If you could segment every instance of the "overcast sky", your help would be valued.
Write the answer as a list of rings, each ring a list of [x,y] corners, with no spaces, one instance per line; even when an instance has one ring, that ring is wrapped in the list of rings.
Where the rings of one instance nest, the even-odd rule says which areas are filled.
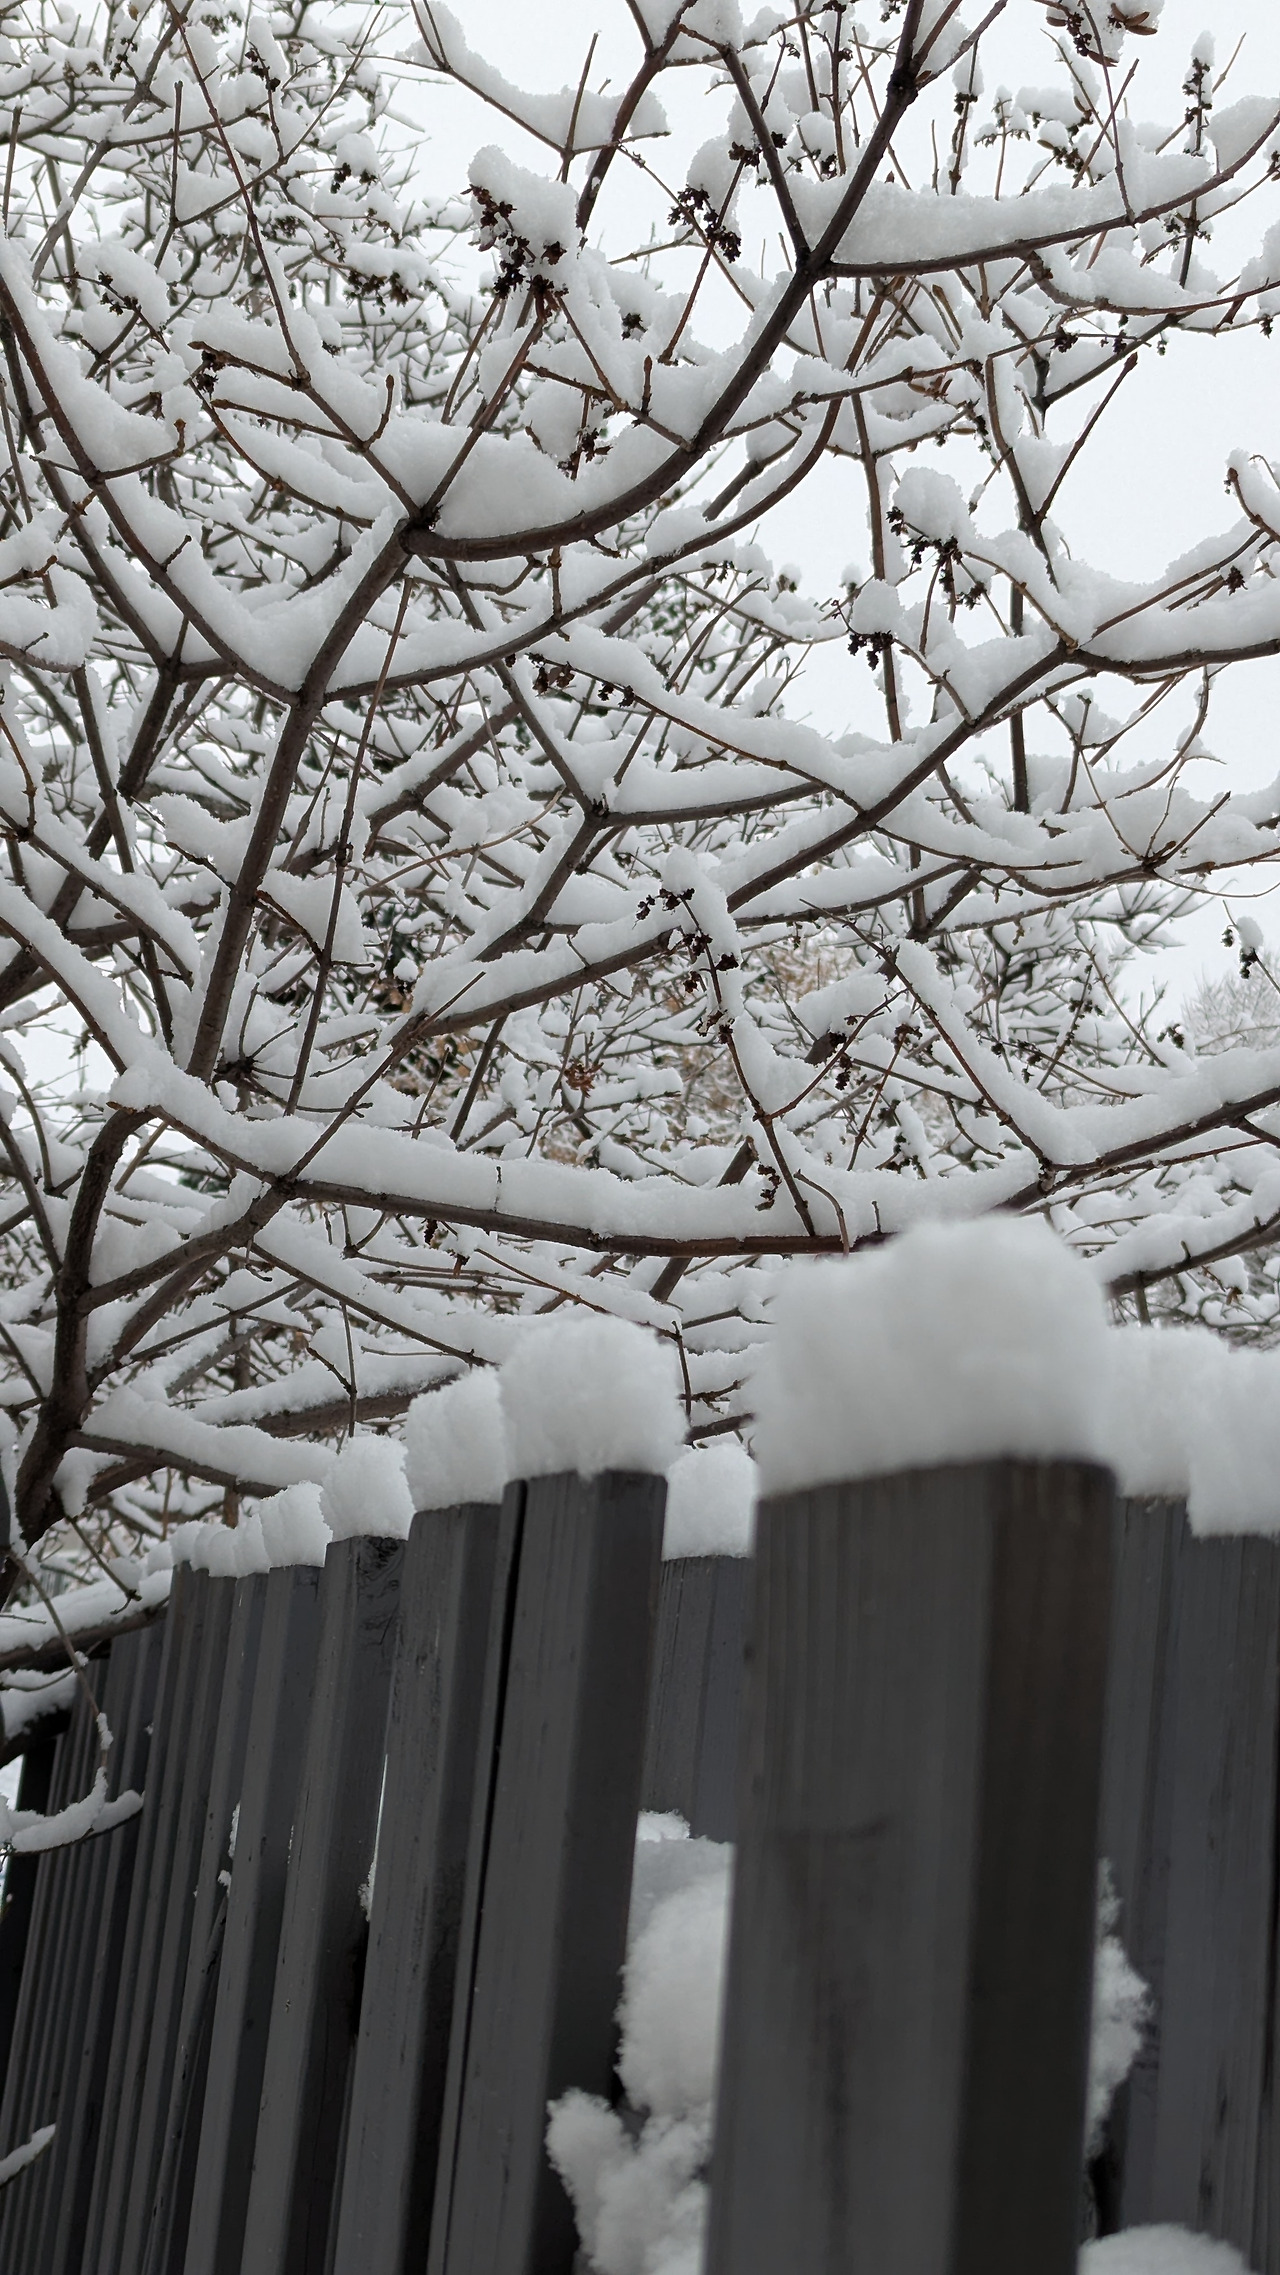
[[[1226,459],[1239,446],[1279,456],[1280,328],[1270,344],[1253,332],[1231,341],[1174,340],[1164,359],[1146,358],[1070,478],[1055,511],[1074,549],[1120,575],[1151,576],[1203,535],[1235,518],[1222,484]],[[591,84],[624,80],[634,67],[639,44],[624,0],[453,0],[468,41],[520,85],[546,90],[577,82],[594,34]],[[1207,25],[1214,33],[1218,69],[1244,43],[1219,102],[1280,88],[1280,8],[1268,0],[1165,0],[1159,36],[1129,43],[1128,55],[1141,63],[1131,108],[1137,117],[1175,120],[1183,109],[1180,85],[1193,41]],[[866,555],[865,513],[850,470],[836,467],[776,510],[762,532],[775,560],[797,563],[807,590],[823,596],[833,590],[847,561]],[[1234,669],[1218,692],[1210,741],[1225,769],[1201,787],[1262,785],[1280,773],[1280,662]],[[475,148],[496,141],[541,170],[548,154],[454,87],[421,88],[411,105],[425,137],[418,154],[422,181],[442,190],[461,189]],[[987,84],[1043,84],[1054,70],[1040,0],[1011,0],[995,40],[985,47]],[[653,153],[659,163],[686,157],[717,125],[702,72],[666,78],[662,91],[673,129],[673,144]],[[838,648],[829,650],[805,688],[815,723],[836,731],[864,696],[859,666]],[[1216,898],[1192,925],[1168,975],[1176,994],[1185,991],[1202,968],[1227,969],[1221,900]],[[1220,271],[1235,267],[1243,243],[1280,215],[1280,194],[1267,207],[1255,200],[1206,251],[1207,262]],[[630,169],[617,178],[630,204],[603,217],[608,237],[634,224],[637,241],[645,235],[649,209]],[[1265,929],[1280,945],[1280,883],[1256,873],[1241,883]]]

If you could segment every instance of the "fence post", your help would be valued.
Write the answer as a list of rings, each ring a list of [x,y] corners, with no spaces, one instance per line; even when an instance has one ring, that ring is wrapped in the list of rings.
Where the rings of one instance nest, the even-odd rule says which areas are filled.
[[[242,2275],[324,2275],[366,1936],[360,1892],[372,1867],[379,1809],[387,1705],[404,1543],[400,1540],[359,1537],[332,1541],[324,1564],[315,1687],[289,1866],[244,2240]]]
[[[318,1633],[320,1567],[302,1564],[277,1567],[267,1577],[263,1625],[251,1705],[234,1859],[211,2034],[204,2106],[194,2173],[184,2275],[239,2275],[292,1829],[313,1694]]]
[[[480,1781],[469,1857],[464,1932],[427,2275],[569,2275],[577,2245],[572,2209],[544,2151],[548,2102],[570,2086],[609,2094],[643,1761],[647,1688],[658,1587],[665,1486],[660,1477],[610,1472],[588,1481],[563,1473],[509,1489],[503,1517],[517,1529],[509,1631],[490,1674],[500,1690],[493,1777]]]
[[[386,1774],[334,2262],[334,2275],[419,2275],[426,2257],[454,2001],[468,1846],[480,1759],[492,1756],[495,1688],[490,1684],[487,1746],[483,1733],[487,1658],[496,1588],[504,1602],[513,1536],[496,1506],[474,1503],[416,1514],[407,1548],[401,1594],[401,1621],[388,1720]]]
[[[1280,1762],[1280,1545],[1268,1537],[1193,1537],[1180,1502],[1122,1503],[1117,1519],[1117,1579],[1100,1849],[1111,1864],[1122,1907],[1119,1928],[1130,1957],[1152,1990],[1154,2019],[1129,2081],[1119,2095],[1095,2178],[1102,2228],[1161,2222],[1184,2225],[1233,2243],[1260,2275],[1280,2275],[1272,2082],[1277,1918],[1277,1784]]]
[[[738,1746],[752,1559],[722,1554],[669,1558],[662,1564],[642,1796],[644,1809],[681,1814],[693,1834],[724,1842],[735,1837]]]
[[[918,1471],[766,1499],[759,1516],[724,2050],[710,2217],[709,2275],[775,2275],[783,2266],[836,2275],[855,2267],[928,2275],[1073,2275],[1076,2258],[1094,1927],[1096,1832],[1108,1617],[1112,1477],[1089,1464],[1000,1460]]]

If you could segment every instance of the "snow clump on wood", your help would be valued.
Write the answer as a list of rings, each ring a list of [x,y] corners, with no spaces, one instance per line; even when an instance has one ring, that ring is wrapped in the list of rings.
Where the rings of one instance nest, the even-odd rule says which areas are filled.
[[[341,1449],[321,1493],[321,1508],[334,1540],[358,1537],[405,1538],[414,1512],[405,1473],[403,1447],[388,1439],[371,1434],[352,1437]]]
[[[608,1470],[666,1474],[683,1450],[684,1428],[674,1354],[651,1333],[617,1317],[559,1319],[529,1328],[500,1370],[500,1387],[507,1424],[511,1474],[522,1479],[573,1471],[587,1479]]]
[[[1155,2225],[1126,2231],[1088,2243],[1080,2254],[1079,2275],[1249,2275],[1243,2258],[1231,2245],[1171,2225]]]
[[[663,1549],[664,1559],[714,1555],[747,1556],[752,1552],[754,1536],[754,1505],[758,1490],[758,1474],[755,1464],[737,1441],[725,1440],[704,1448],[694,1447],[683,1453],[669,1472]]]
[[[263,1502],[259,1511],[265,1545],[272,1567],[293,1564],[323,1565],[330,1535],[322,1512],[320,1492],[316,1485],[303,1482],[289,1487]]]
[[[755,1449],[765,1491],[775,1493],[947,1462],[999,1457],[1108,1459],[1107,1327],[1102,1287],[1087,1265],[1041,1225],[1008,1218],[963,1225],[921,1225],[882,1250],[850,1260],[796,1268],[783,1277],[775,1308],[776,1333],[757,1368]]]
[[[491,1370],[475,1370],[414,1401],[406,1422],[406,1466],[408,1483],[415,1509],[436,1509],[471,1503],[496,1503],[502,1498],[508,1474],[505,1420],[497,1375]]]

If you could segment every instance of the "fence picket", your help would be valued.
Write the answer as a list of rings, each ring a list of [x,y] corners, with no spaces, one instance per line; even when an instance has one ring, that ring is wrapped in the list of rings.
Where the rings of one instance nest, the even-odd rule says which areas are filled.
[[[323,1570],[315,1688],[289,1866],[242,2257],[243,2275],[324,2275],[366,1936],[360,1893],[372,1866],[380,1795],[387,1705],[404,1543],[375,1537],[331,1542]]]
[[[263,1620],[266,1576],[255,1575],[235,1581],[224,1666],[212,1666],[209,1705],[215,1728],[204,1806],[195,1813],[192,1830],[199,1849],[189,1904],[184,1903],[186,1954],[170,2075],[161,2083],[157,2099],[158,2117],[153,2151],[154,2179],[140,2174],[132,2233],[141,2275],[160,2275],[171,2266],[181,2275],[195,2155],[198,2145],[214,2001],[226,1918],[225,1877],[233,1813],[240,1796],[253,1685]]]
[[[473,1504],[416,1515],[407,1549],[401,1595],[402,1615],[388,1720],[386,1774],[333,2275],[418,2275],[426,2256],[454,2000],[467,1854],[481,1748],[486,1662],[495,1592],[503,1584],[500,1511],[496,1506]]]
[[[737,1767],[747,1617],[752,1567],[750,1558],[712,1555],[669,1559],[662,1565],[642,1803],[647,1810],[679,1813],[688,1823],[692,1834],[730,1842],[735,1835]]]
[[[252,1696],[236,1845],[210,2041],[205,2095],[193,2183],[184,2275],[239,2275],[291,1837],[313,1693],[319,1624],[319,1567],[298,1564],[272,1570],[267,1579],[262,1632]]]
[[[58,2136],[52,2148],[48,2190],[51,2214],[38,2260],[42,2275],[78,2275],[82,2258],[87,2210],[102,2117],[104,2081],[116,2011],[122,1949],[140,1832],[140,1818],[134,1817],[93,1843],[89,1854],[100,1864],[83,1918],[87,1972],[83,2010],[76,2029]],[[157,1624],[117,1638],[111,1649],[102,1704],[115,1738],[109,1762],[108,1794],[131,1789],[144,1794],[162,1646],[162,1628]]]
[[[1107,1634],[1112,1490],[1109,1473],[1079,1465],[1002,1461],[910,1473],[765,1501],[758,1518],[756,1594],[709,2249],[710,2275],[773,2275],[785,2265],[824,2275],[863,2265],[906,2275],[1071,2275],[1075,2265],[1095,1899],[1095,1843]]]
[[[195,1908],[206,1805],[215,1752],[237,1584],[230,1576],[210,1575],[204,1589],[205,1615],[175,1773],[168,1792],[174,1820],[173,1841],[164,1889],[158,1893],[152,1966],[145,2009],[146,2044],[140,2043],[136,2116],[128,2167],[119,2171],[117,2263],[122,2275],[139,2275],[157,2178],[179,2040],[182,1998]]]
[[[586,1483],[572,1474],[541,1478],[509,1490],[503,1521],[515,1531],[509,1627],[490,1658],[497,1703],[494,1775],[480,1781],[469,1857],[464,1934],[427,2275],[568,2275],[577,2247],[571,2207],[545,2155],[546,2104],[569,2085],[609,2093],[644,1750],[647,1687],[658,1589],[665,1484],[655,1477],[611,1472]]]
[[[1179,2223],[1234,2243],[1261,2275],[1280,2275],[1280,2242],[1270,2216],[1269,2097],[1276,1948],[1277,1782],[1280,1763],[1280,1545],[1264,1537],[1194,1538],[1179,1503],[1129,1503],[1119,1512],[1116,1601],[1100,1845],[1115,1874],[1125,1947],[1154,1995],[1154,2024],[1118,2102],[1096,2178],[1103,2227],[1155,2222]]]
[[[173,1869],[182,1795],[193,1775],[187,1744],[205,1634],[212,1608],[210,1576],[182,1564],[175,1569],[164,1629],[146,1801],[142,1816],[104,2100],[104,2109],[87,2224],[83,2275],[120,2275],[121,2233],[132,2169],[158,1964]]]
[[[13,2148],[41,2127],[66,2115],[61,2105],[76,2013],[77,1975],[84,1947],[83,1887],[97,1860],[84,1846],[56,1848],[40,1856],[35,1902],[43,1921],[38,1960],[20,2001],[14,2043],[22,2051],[8,2082],[0,2115],[0,2137]],[[49,2151],[17,2177],[0,2197],[0,2265],[39,2264],[38,2245],[48,2197]],[[51,1792],[51,1806],[57,1810],[81,1796],[90,1786],[98,1755],[96,1716],[83,1690],[75,1701]],[[95,1696],[101,1693],[106,1670],[101,1660],[85,1669],[86,1689]]]

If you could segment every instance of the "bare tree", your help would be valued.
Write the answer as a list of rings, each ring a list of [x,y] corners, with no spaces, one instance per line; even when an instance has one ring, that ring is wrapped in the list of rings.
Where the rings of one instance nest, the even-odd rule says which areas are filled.
[[[1274,1243],[1280,1224],[1280,1049],[1195,1050],[1139,1004],[1124,968],[1211,879],[1280,851],[1280,792],[1204,798],[1189,780],[1224,666],[1280,651],[1280,486],[1263,459],[1233,460],[1231,519],[1141,589],[1072,552],[1054,508],[1107,410],[1178,334],[1268,329],[1280,292],[1274,213],[1280,100],[1224,101],[1204,42],[1167,127],[1138,127],[1130,44],[1155,26],[1138,2],[1049,6],[1051,83],[982,97],[1002,50],[1004,1],[886,0],[870,30],[839,0],[735,22],[732,0],[630,0],[634,76],[598,89],[590,53],[560,96],[522,94],[435,3],[243,15],[236,0],[145,0],[88,9],[21,0],[4,17],[0,605],[4,1118],[0,1355],[23,1538],[136,1530],[322,1474],[342,1433],[391,1421],[431,1381],[502,1354],[525,1315],[577,1303],[647,1321],[679,1346],[694,1437],[738,1426],[742,1369],[778,1259],[877,1241],[924,1213],[1037,1210],[1098,1257],[1119,1301],[1199,1301],[1227,1260]],[[843,463],[865,493],[867,569],[823,602],[773,570],[756,534],[771,508]],[[431,181],[405,119],[424,73],[465,85],[544,148],[541,171],[487,148],[463,185]],[[806,725],[803,664],[821,646],[846,658],[848,732]],[[1225,278],[1207,266],[1213,219],[1258,192],[1257,252]],[[659,98],[700,78],[710,139],[679,155]]]

